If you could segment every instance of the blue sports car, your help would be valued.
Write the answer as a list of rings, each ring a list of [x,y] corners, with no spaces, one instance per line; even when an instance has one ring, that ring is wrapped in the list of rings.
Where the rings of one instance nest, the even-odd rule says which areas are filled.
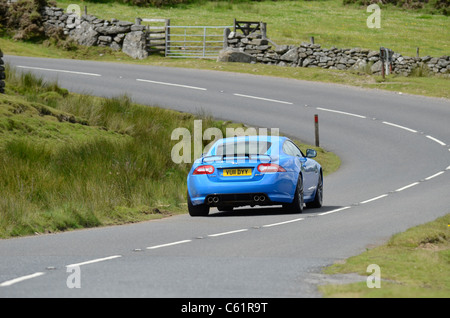
[[[207,153],[195,161],[187,177],[188,192],[187,196],[189,215],[194,216],[205,216],[209,214],[210,207],[217,207],[219,211],[229,211],[238,206],[275,205],[281,205],[293,212],[302,213],[304,204],[309,207],[321,207],[323,198],[323,175],[321,165],[313,159],[317,154],[315,150],[308,149],[305,155],[288,137],[270,136],[241,136],[221,139],[214,143]]]

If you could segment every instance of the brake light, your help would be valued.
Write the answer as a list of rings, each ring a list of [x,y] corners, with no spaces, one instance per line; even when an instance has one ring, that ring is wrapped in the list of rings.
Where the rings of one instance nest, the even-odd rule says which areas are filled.
[[[276,164],[266,163],[261,163],[263,164],[259,164],[257,168],[259,172],[264,173],[284,172],[286,171],[284,168]]]
[[[213,166],[209,165],[203,165],[198,167],[194,170],[193,175],[210,174],[214,173],[215,170]]]

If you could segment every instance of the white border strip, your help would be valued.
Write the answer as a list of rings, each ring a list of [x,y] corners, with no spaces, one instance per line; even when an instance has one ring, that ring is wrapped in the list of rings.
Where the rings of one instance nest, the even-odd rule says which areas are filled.
[[[156,84],[170,86],[185,88],[197,90],[201,90],[205,91],[208,89],[199,87],[184,85],[171,83],[155,81],[143,79],[136,79],[136,81],[151,83]]]
[[[64,70],[52,69],[42,68],[38,67],[20,66],[21,65],[15,67],[26,69],[30,69],[47,71],[54,72],[68,73],[73,74],[80,75],[95,76],[100,77],[103,75],[93,73],[89,73],[73,71]]]
[[[36,273],[20,277],[10,280],[4,282],[0,284],[0,287],[5,287],[10,286],[17,283],[30,279],[44,275],[46,273],[40,272],[36,272]]]

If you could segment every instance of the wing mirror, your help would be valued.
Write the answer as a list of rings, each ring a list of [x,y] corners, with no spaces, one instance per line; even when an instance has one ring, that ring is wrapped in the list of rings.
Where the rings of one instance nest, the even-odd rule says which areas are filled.
[[[306,152],[306,157],[309,158],[315,158],[317,155],[317,151],[312,149],[307,149]]]

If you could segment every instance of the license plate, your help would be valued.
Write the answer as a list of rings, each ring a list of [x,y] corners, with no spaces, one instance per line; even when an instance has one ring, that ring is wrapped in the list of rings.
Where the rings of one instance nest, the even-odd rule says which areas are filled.
[[[251,176],[252,174],[252,169],[250,168],[236,168],[232,169],[224,169],[223,172],[223,176],[227,177],[230,176]]]

